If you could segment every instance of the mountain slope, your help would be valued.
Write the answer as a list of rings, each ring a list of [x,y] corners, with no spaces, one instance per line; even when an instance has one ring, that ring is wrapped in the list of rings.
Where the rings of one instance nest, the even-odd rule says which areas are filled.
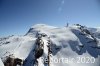
[[[0,66],[4,66],[4,65],[1,59],[0,60]]]
[[[21,36],[13,36],[5,37],[0,39],[0,57],[2,60],[4,62],[7,56],[11,55],[15,57],[15,58],[19,58],[23,60],[24,60],[23,66],[32,66],[38,64],[38,66],[70,66],[100,66],[100,45],[98,36],[94,36],[97,35],[95,31],[93,35],[93,33],[92,29],[84,27],[84,26],[79,25],[75,25],[67,27],[60,28],[56,27],[49,26],[44,24],[38,24],[33,26],[32,26],[26,34],[27,35]],[[35,55],[36,47],[37,47],[36,42],[36,41],[39,36],[39,35],[43,35],[42,38],[41,37],[44,46],[43,49],[43,55],[38,59],[37,60],[38,63],[35,62],[36,59],[34,55]],[[46,63],[43,61],[48,60],[50,60],[51,63]],[[48,51],[49,46],[52,52],[49,55],[49,49]],[[47,43],[50,42],[50,45]],[[99,30],[98,33],[99,35]]]

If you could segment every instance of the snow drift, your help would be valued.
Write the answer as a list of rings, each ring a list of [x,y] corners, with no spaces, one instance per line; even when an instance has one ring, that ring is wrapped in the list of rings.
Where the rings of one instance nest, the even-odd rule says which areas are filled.
[[[33,26],[32,26],[27,33],[23,36],[11,36],[0,38],[0,57],[1,59],[0,64],[1,64],[0,66],[3,66],[3,62],[5,61],[7,57],[11,56],[11,55],[15,57],[13,58],[19,58],[23,60],[23,65],[21,66],[32,66],[36,65],[41,66],[100,66],[100,38],[97,36],[100,35],[100,30],[97,28],[88,28],[84,26],[82,26],[78,24],[66,27],[61,28],[57,27],[55,27],[43,24],[38,24]],[[35,59],[34,55],[36,50],[36,39],[40,36],[38,35],[42,35],[41,40],[42,38],[43,46],[43,53],[41,57],[37,59]],[[48,45],[50,49],[51,50],[50,51],[48,50]],[[48,44],[48,40],[50,43],[50,45],[49,46]],[[46,64],[45,61],[45,60],[48,60]],[[37,60],[38,63],[35,63],[36,60]],[[50,55],[49,53],[51,51]]]

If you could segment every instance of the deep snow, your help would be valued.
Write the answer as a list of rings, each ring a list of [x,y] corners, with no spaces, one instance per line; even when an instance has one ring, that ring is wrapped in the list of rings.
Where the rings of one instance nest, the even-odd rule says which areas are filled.
[[[3,66],[2,62],[3,61],[7,58],[5,57],[8,56],[12,54],[15,58],[19,58],[25,61],[23,66],[32,66],[35,64],[33,63],[35,58],[34,57],[34,50],[36,47],[35,41],[36,41],[38,34],[36,33],[48,35],[44,37],[42,37],[42,39],[44,43],[44,52],[42,56],[38,59],[38,65],[41,66],[47,66],[49,65],[45,63],[44,64],[43,59],[46,59],[48,55],[48,46],[47,48],[49,38],[50,38],[51,44],[50,44],[52,52],[52,54],[50,56],[51,61],[50,66],[100,66],[100,39],[99,37],[100,33],[100,29],[98,28],[89,28],[85,27],[79,28],[82,26],[80,25],[74,25],[66,27],[61,28],[57,27],[55,27],[43,24],[39,24],[32,26],[27,33],[23,36],[10,36],[8,37],[0,38],[0,57],[2,61],[1,60],[0,63],[1,64],[0,66]],[[85,30],[89,30],[90,34],[86,32],[88,31]],[[63,61],[60,59],[64,59]],[[52,60],[53,59],[55,60]]]

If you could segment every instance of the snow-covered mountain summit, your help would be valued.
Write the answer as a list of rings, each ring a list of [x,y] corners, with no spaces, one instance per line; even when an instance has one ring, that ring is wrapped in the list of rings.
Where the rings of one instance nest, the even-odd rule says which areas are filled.
[[[1,38],[0,39],[0,57],[2,61],[0,61],[0,65],[2,62],[6,65],[4,66],[7,66],[7,63],[9,64],[12,61],[7,62],[7,61],[8,57],[14,58],[15,59],[17,58],[22,60],[23,61],[19,64],[17,65],[28,66],[36,66],[34,65],[43,66],[77,66],[100,66],[100,37],[99,39],[100,34],[100,30],[97,28],[88,28],[84,26],[77,24],[71,26],[63,27],[64,28],[55,27],[43,24],[38,24],[33,26],[32,26],[26,34],[22,36],[12,36]],[[14,66],[13,64],[12,66]]]

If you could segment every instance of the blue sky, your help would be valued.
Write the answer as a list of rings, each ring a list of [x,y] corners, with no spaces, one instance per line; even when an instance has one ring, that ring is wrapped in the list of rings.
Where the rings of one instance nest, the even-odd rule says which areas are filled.
[[[22,35],[26,33],[31,26],[35,24],[42,23],[51,25],[56,26],[65,26],[68,21],[70,23],[68,24],[73,24],[77,23],[91,27],[99,27],[100,25],[100,1],[98,0],[0,0],[0,36],[14,35]]]

